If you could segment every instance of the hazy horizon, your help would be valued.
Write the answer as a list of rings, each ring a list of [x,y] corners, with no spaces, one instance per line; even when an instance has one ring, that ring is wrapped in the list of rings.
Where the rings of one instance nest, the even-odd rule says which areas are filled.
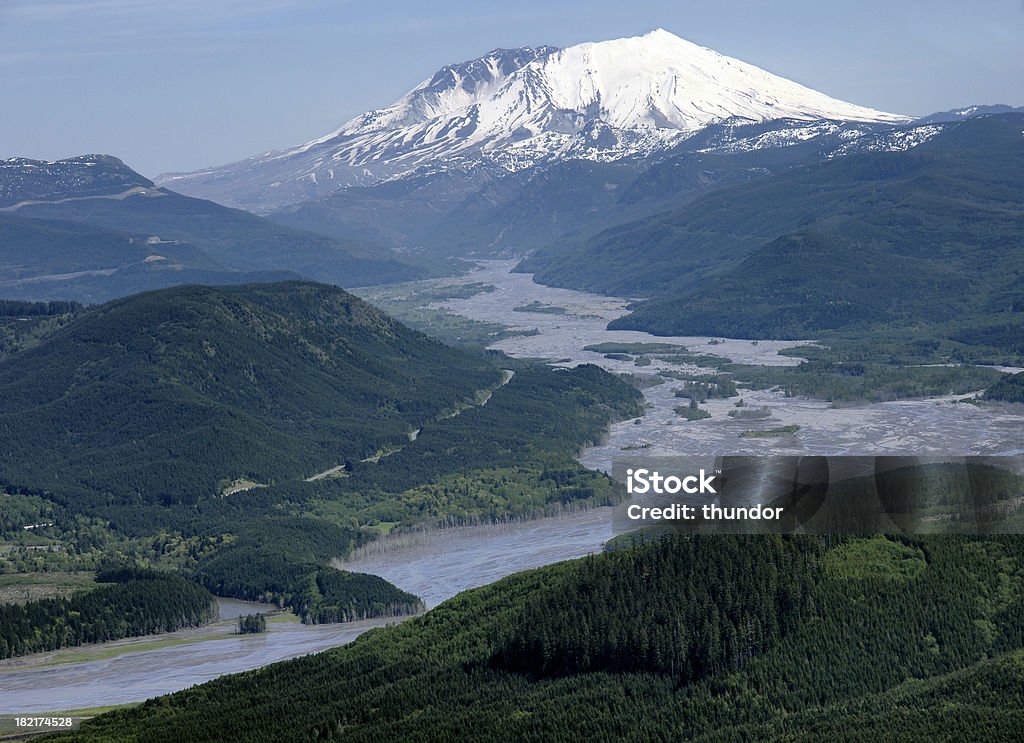
[[[738,3],[726,8],[667,8],[641,0],[625,6],[608,2],[548,4],[530,0],[481,12],[478,6],[461,0],[424,16],[422,7],[400,2],[387,9],[355,1],[342,3],[227,0],[216,4],[187,0],[170,7],[153,0],[46,0],[0,3],[0,89],[8,103],[0,123],[1,155],[53,159],[88,153],[112,154],[150,178],[168,171],[190,171],[301,143],[330,131],[357,114],[389,104],[443,65],[479,56],[494,48],[547,44],[558,46],[643,34],[658,27],[844,100],[890,112],[921,115],[969,104],[1024,104],[1020,82],[1024,77],[1024,5],[1018,0],[993,0],[980,4],[907,2],[898,7],[875,0],[841,8],[824,8],[804,0],[776,4]]]

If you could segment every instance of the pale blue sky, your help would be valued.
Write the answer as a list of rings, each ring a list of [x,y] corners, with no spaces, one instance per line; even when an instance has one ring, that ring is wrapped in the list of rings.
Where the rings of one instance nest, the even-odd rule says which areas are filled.
[[[475,57],[495,47],[548,44],[561,45],[640,34],[659,27],[851,102],[900,113],[924,114],[972,103],[1024,104],[1024,2],[1020,0],[865,0],[836,3],[806,0],[763,2],[649,2],[645,0],[570,2],[523,0],[428,3],[296,0],[0,0],[0,158],[16,155],[50,159],[88,152],[113,153],[146,175],[215,165],[305,141],[331,130],[356,113],[387,104],[444,64]]]

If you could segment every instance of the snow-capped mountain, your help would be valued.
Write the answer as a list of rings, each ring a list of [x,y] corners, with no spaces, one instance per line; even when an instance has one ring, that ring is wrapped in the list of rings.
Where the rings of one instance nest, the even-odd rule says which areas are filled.
[[[746,63],[692,43],[660,29],[643,36],[557,48],[547,46],[493,51],[479,59],[444,67],[389,107],[359,115],[330,134],[293,148],[194,173],[165,175],[157,182],[178,191],[259,211],[322,196],[347,186],[366,185],[405,176],[423,168],[488,166],[509,172],[564,158],[610,161],[662,152],[711,125],[726,121],[746,123],[780,120],[903,123],[909,118],[843,102]]]

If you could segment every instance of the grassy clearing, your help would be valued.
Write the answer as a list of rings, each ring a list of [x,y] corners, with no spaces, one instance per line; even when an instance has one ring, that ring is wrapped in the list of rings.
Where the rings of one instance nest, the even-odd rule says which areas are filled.
[[[924,554],[919,548],[893,541],[881,535],[872,538],[852,541],[828,552],[825,557],[824,568],[828,577],[836,579],[855,579],[886,578],[902,582],[908,581],[920,575],[927,567]]]
[[[267,616],[267,624],[301,624],[300,618],[295,614],[289,611],[282,611],[280,612],[273,613]]]
[[[380,537],[386,536],[401,522],[395,521],[379,521],[379,522],[366,526],[366,530],[371,532]]]
[[[265,488],[269,485],[244,478],[238,478],[222,489],[221,496],[229,496],[241,492],[258,488]]]

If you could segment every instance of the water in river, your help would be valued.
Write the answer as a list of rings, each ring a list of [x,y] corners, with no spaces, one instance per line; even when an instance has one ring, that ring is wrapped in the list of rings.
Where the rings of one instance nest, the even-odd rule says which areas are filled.
[[[135,638],[0,661],[0,715],[79,709],[133,702],[179,690],[214,678],[345,644],[371,628],[395,622],[393,618],[311,626],[290,622],[269,621],[266,635],[235,635],[233,622],[146,638]],[[474,527],[409,535],[398,550],[387,544],[344,565],[346,569],[371,571],[422,597],[430,607],[468,588],[485,584],[515,572],[600,551],[613,532],[610,507],[539,521],[489,527]],[[267,605],[221,599],[221,619],[267,610]]]
[[[344,644],[371,628],[385,624],[385,619],[341,624],[308,626],[293,622],[269,622],[267,634],[235,635],[235,623],[226,623],[156,636],[130,639],[22,657],[0,662],[0,715],[75,710],[134,702],[185,688],[226,674],[250,669]],[[231,601],[234,609],[250,614],[262,609],[260,605]]]
[[[462,528],[405,535],[370,545],[339,566],[348,570],[376,574],[422,598],[429,608],[464,590],[487,584],[513,573],[601,551],[604,543],[614,535],[610,508],[598,508],[565,516],[521,523]]]
[[[687,423],[672,411],[678,403],[672,381],[644,390],[650,409],[642,419],[615,424],[606,442],[583,453],[581,461],[589,467],[610,471],[614,462],[654,456],[766,452],[783,446],[786,453],[847,454],[929,453],[970,454],[1024,453],[1024,416],[1019,411],[988,409],[952,403],[951,398],[885,403],[833,410],[827,403],[767,391],[742,393],[751,406],[768,406],[773,414],[767,426],[800,425],[797,435],[778,439],[740,439],[737,434],[749,426],[727,418],[732,400],[709,400],[710,419]],[[313,626],[272,622],[266,635],[236,636],[230,623],[153,638],[142,638],[0,662],[0,714],[75,709],[137,701],[186,687],[223,675],[343,644],[383,621]],[[607,331],[607,322],[627,312],[624,300],[537,285],[527,275],[510,273],[513,262],[489,261],[467,277],[429,281],[433,284],[478,282],[493,285],[496,290],[445,302],[449,311],[474,319],[516,325],[537,334],[504,339],[495,346],[513,356],[549,358],[563,364],[596,363],[612,371],[651,374],[662,369],[699,371],[655,359],[650,366],[638,368],[630,361],[615,361],[583,347],[605,341],[674,343],[744,363],[779,365],[799,362],[777,353],[794,342],[747,341],[701,338],[662,338],[635,331]],[[418,595],[432,606],[459,592],[518,571],[598,551],[613,534],[611,509],[597,509],[560,518],[507,526],[460,529],[416,535],[388,548],[367,550],[344,567],[377,574]],[[235,602],[222,610],[226,619],[261,609]],[[532,302],[564,309],[564,313],[513,311]]]

